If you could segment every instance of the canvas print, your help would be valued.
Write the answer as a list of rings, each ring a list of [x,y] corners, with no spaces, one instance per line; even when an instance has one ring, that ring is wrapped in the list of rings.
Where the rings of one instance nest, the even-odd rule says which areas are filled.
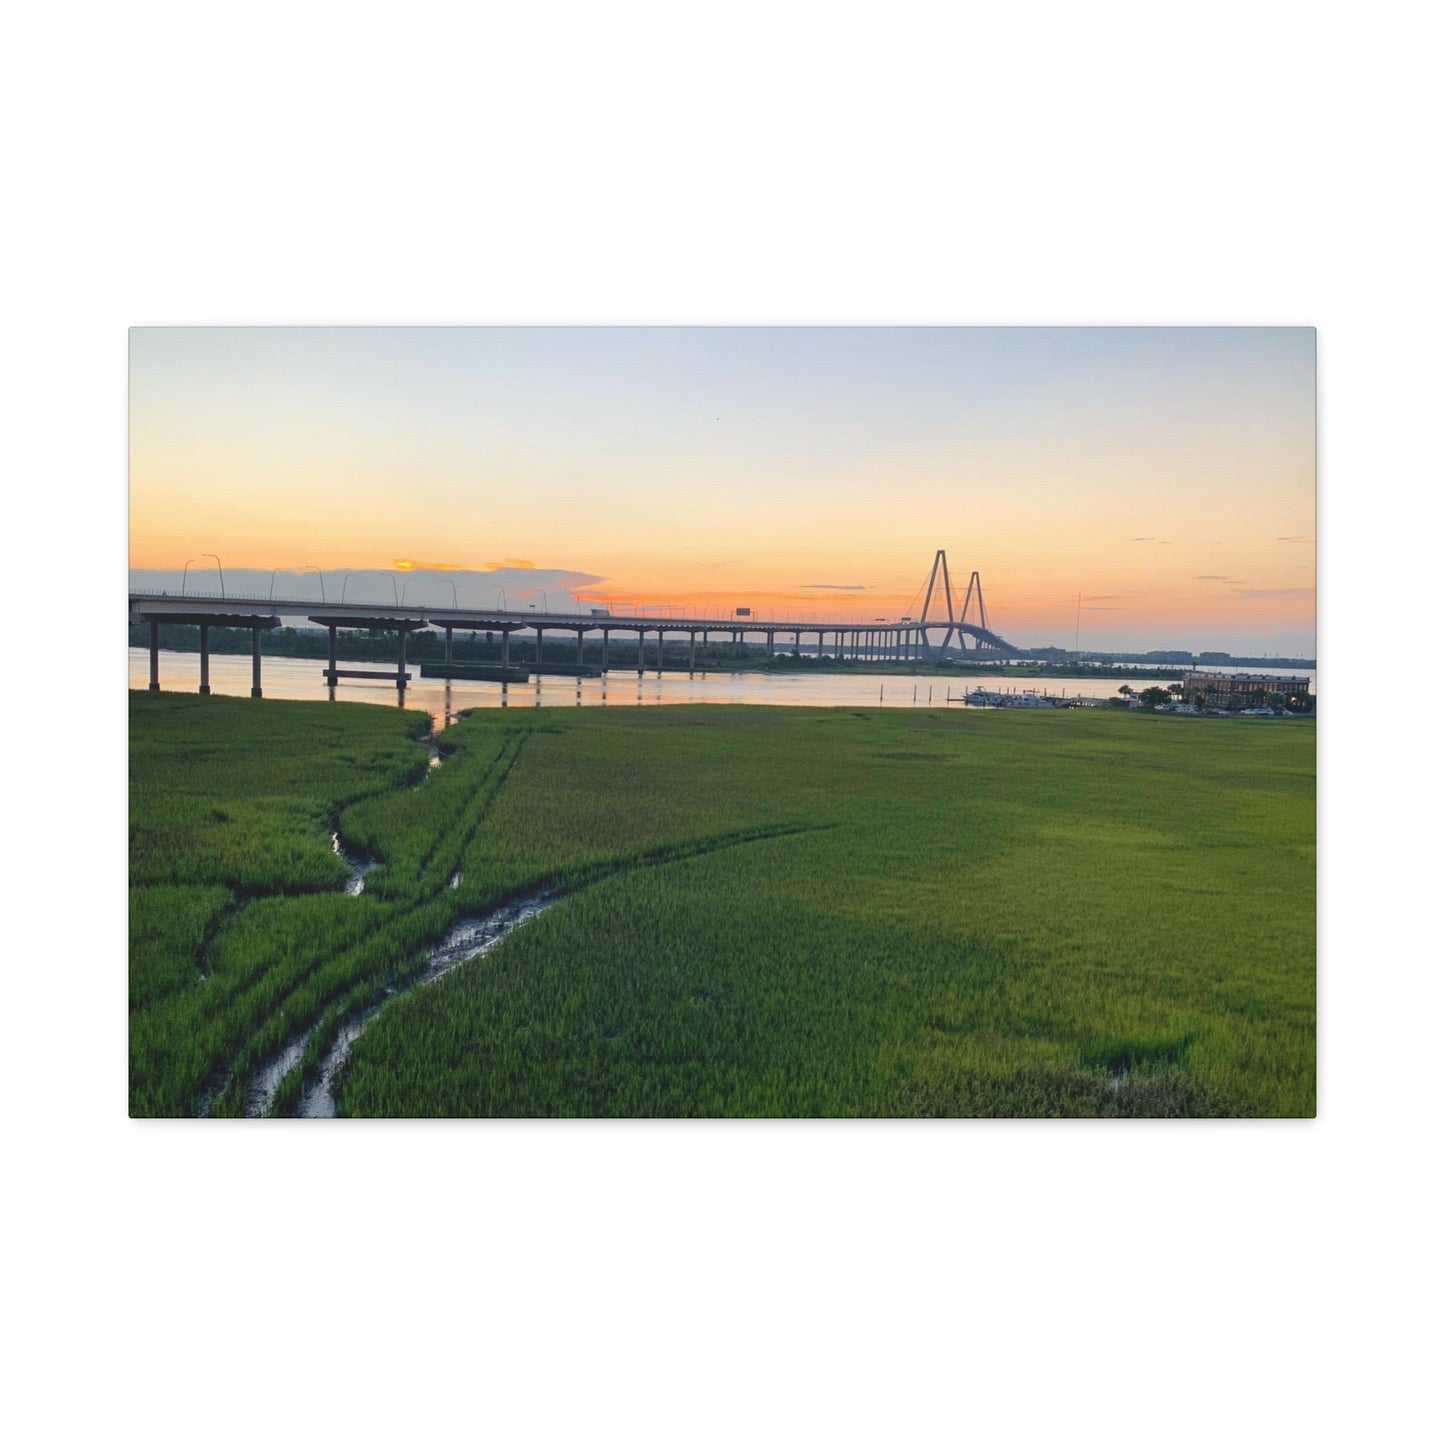
[[[1309,1117],[1315,1111],[1315,336],[1310,328],[837,327],[135,328],[130,337],[129,582],[129,1112],[141,1118],[574,1117],[982,1118]]]

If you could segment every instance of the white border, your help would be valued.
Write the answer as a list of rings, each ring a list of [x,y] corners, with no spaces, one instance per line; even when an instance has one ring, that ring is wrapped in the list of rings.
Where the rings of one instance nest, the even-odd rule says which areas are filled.
[[[1192,1441],[1420,1437],[1425,1411],[1426,1190],[1439,993],[1434,888],[1431,531],[1439,303],[1428,203],[1439,94],[1413,7],[1385,4],[1367,17],[1300,5],[664,6],[193,7],[140,3],[118,10],[30,11],[16,24],[6,105],[15,146],[6,448],[14,593],[11,874],[20,908],[10,957],[11,1281],[17,1438],[438,1438],[451,1429],[509,1439],[1114,1439],[1140,1430]],[[122,1118],[124,702],[76,676],[107,629],[124,560],[125,327],[134,323],[805,321],[1318,324],[1322,436],[1322,1119],[1312,1124],[1177,1126],[541,1125],[238,1130],[133,1124]]]

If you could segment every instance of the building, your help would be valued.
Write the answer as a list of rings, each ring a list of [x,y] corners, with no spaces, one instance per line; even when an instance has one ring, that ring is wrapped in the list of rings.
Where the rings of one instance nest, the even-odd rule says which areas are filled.
[[[1244,707],[1259,707],[1272,695],[1283,697],[1288,703],[1314,705],[1307,678],[1260,674],[1232,674],[1194,672],[1187,672],[1182,680],[1183,698],[1192,702],[1202,696],[1205,707],[1225,707],[1236,701]]]

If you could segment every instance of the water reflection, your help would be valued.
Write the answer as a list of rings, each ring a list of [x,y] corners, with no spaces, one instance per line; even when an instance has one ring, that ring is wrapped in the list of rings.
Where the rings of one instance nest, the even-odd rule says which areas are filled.
[[[978,686],[1082,697],[1110,697],[1118,694],[1118,678],[1095,677],[1034,679],[946,678],[897,674],[661,673],[635,676],[635,688],[622,679],[634,676],[631,667],[595,678],[539,676],[527,684],[417,679],[402,695],[392,681],[356,679],[328,686],[321,678],[323,659],[266,657],[262,661],[262,690],[267,698],[373,703],[428,711],[438,731],[467,709],[522,706],[666,705],[684,703],[743,703],[765,705],[885,707],[957,706],[960,696]],[[249,697],[251,678],[250,655],[211,655],[209,683],[214,694]],[[162,690],[195,693],[198,685],[198,654],[159,652],[159,679]],[[149,681],[149,654],[145,648],[129,649],[129,686],[144,691]]]

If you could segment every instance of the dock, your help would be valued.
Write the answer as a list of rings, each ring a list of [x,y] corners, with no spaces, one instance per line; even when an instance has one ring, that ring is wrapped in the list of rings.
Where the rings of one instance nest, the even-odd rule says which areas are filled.
[[[421,662],[419,666],[421,678],[432,678],[509,683],[524,683],[530,680],[533,671],[526,668],[494,666],[482,664]]]

